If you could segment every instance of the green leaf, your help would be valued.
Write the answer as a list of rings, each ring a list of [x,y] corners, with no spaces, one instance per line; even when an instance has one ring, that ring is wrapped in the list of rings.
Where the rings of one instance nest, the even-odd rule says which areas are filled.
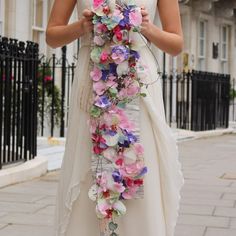
[[[146,97],[148,95],[145,93],[141,93],[139,94],[143,97]]]
[[[109,91],[112,97],[115,97],[117,95],[118,91],[116,88],[110,88]]]
[[[113,222],[110,222],[109,225],[109,229],[112,231],[116,230],[118,226],[118,224]]]
[[[114,232],[112,232],[110,236],[117,236],[119,235]]]
[[[126,104],[126,102],[125,101],[121,101],[116,105],[121,108],[125,108]]]
[[[90,112],[91,116],[96,118],[100,116],[101,114],[101,109],[93,105],[91,108]]]

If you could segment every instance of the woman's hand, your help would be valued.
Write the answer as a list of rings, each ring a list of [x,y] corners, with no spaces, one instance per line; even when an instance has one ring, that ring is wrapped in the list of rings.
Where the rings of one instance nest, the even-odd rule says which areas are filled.
[[[144,36],[149,33],[152,27],[152,22],[150,21],[149,14],[146,8],[144,7],[146,6],[141,6],[142,22],[141,27],[141,31],[140,31]]]
[[[74,41],[92,30],[92,18],[94,13],[90,9],[86,9],[83,11],[81,19],[80,19],[73,23],[69,24],[69,20],[72,13],[76,5],[77,0],[55,0],[50,15],[49,21],[47,26],[46,35],[46,40],[47,44],[53,48],[61,47]]]
[[[90,33],[93,29],[93,26],[92,21],[94,13],[90,10],[88,9],[84,9],[82,13],[83,17],[81,20],[82,22],[82,29],[84,34]]]
[[[157,5],[158,9],[159,16],[161,23],[161,27],[157,26],[150,20],[148,12],[144,6],[141,7],[141,12],[143,21],[142,22],[140,31],[147,40],[152,43],[161,50],[173,56],[177,56],[183,49],[183,34],[182,30],[180,13],[179,8],[179,0],[159,0]]]

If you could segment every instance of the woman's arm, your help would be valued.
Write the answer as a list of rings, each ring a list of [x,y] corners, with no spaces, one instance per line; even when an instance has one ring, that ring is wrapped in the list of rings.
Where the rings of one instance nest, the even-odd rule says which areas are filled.
[[[78,20],[78,21],[71,24],[68,24],[71,15],[76,4],[76,0],[55,0],[49,19],[46,32],[46,40],[47,44],[53,48],[60,47],[65,45],[73,41],[86,33],[90,32],[92,29],[92,18],[93,14],[90,10],[86,9],[83,12],[83,18]]]
[[[160,18],[162,25],[162,29],[161,29],[155,25],[149,20],[148,13],[144,7],[142,11],[143,19],[142,28],[141,32],[145,37],[159,48],[169,54],[173,56],[177,56],[183,49],[183,35],[180,16],[178,0],[158,0],[158,7]]]

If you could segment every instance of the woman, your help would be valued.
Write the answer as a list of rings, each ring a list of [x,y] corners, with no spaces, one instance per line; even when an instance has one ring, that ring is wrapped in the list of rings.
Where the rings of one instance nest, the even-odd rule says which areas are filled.
[[[88,236],[105,235],[98,228],[98,219],[95,213],[95,205],[88,197],[88,192],[93,182],[91,170],[91,152],[92,148],[91,135],[87,123],[91,114],[89,109],[94,87],[91,80],[90,56],[92,33],[94,26],[92,21],[94,14],[94,1],[80,0],[55,0],[49,21],[46,34],[46,42],[53,48],[60,47],[79,38],[80,44],[79,57],[72,89],[69,116],[69,124],[67,133],[65,151],[61,171],[57,195],[55,218],[55,236]],[[180,196],[180,190],[184,182],[180,163],[178,159],[178,148],[170,127],[166,124],[160,79],[153,83],[156,79],[156,61],[146,45],[142,44],[139,51],[141,58],[148,66],[146,81],[152,85],[142,88],[147,97],[141,97],[139,107],[140,121],[139,125],[140,133],[140,141],[144,149],[144,158],[148,171],[145,177],[144,186],[144,199],[127,200],[125,204],[127,211],[125,215],[117,219],[119,236],[173,236],[178,215]],[[183,49],[183,38],[178,4],[178,0],[136,0],[132,1],[141,9],[141,18],[140,32],[143,37],[140,44],[146,40],[163,51],[173,56],[178,55]],[[69,19],[76,4],[79,18],[76,22],[68,24]],[[159,13],[162,25],[162,30],[155,25],[157,17]],[[110,4],[114,4],[115,0],[110,0]],[[95,1],[98,5],[103,1]],[[126,4],[130,0],[123,0]],[[108,235],[117,235],[110,232]]]

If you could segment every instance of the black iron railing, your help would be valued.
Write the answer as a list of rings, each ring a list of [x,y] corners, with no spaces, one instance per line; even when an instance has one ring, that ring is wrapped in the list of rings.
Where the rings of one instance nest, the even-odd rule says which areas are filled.
[[[236,122],[236,80],[234,77],[231,81],[230,92],[230,109],[229,120],[235,122]]]
[[[175,126],[178,128],[192,130],[196,131],[209,130],[220,128],[227,128],[229,124],[230,89],[230,75],[191,70],[193,71],[183,72],[179,74],[163,74],[162,79],[162,92],[164,105],[165,109],[166,119],[170,126]],[[40,77],[43,78],[42,91],[42,99],[39,99],[40,107],[40,124],[41,136],[45,135],[44,130],[47,130],[47,135],[64,137],[68,123],[69,96],[74,76],[75,64],[70,64],[66,59],[66,52],[64,47],[61,59],[56,59],[55,55],[50,59],[45,61],[40,64]],[[47,104],[43,100],[48,89],[50,98]],[[57,86],[54,78],[57,78]],[[234,105],[231,110],[234,112]],[[45,118],[47,115],[47,121]]]
[[[191,70],[193,71],[184,72],[174,77],[171,75],[163,79],[163,91],[169,91],[164,93],[163,93],[167,122],[171,125],[176,122],[177,128],[193,130],[195,131],[212,130],[218,128],[227,128],[229,124],[230,87],[230,75],[229,75],[199,71]]]
[[[39,83],[39,96],[38,119],[39,123],[38,130],[38,135],[45,136],[56,136],[65,137],[65,131],[68,125],[68,117],[69,103],[71,88],[74,77],[75,64],[74,62],[70,63],[68,62],[66,54],[66,47],[62,47],[62,57],[58,59],[54,53],[51,58],[48,59],[44,56],[41,57],[39,66],[38,75],[37,75]]]
[[[21,161],[26,161],[34,158],[37,154],[37,85],[36,75],[38,68],[38,45],[29,41],[26,43],[4,37],[0,37],[0,143],[1,147],[0,158],[0,169],[4,165]]]

